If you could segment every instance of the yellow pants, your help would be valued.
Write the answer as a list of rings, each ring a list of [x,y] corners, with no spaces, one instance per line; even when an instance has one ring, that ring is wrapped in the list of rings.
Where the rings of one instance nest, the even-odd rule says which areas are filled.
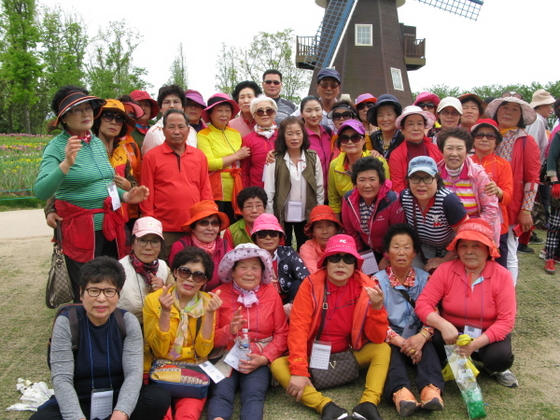
[[[360,403],[365,402],[370,402],[376,405],[380,402],[387,374],[390,361],[390,347],[385,343],[378,344],[368,343],[358,351],[353,352],[361,369],[368,368],[365,384],[365,388],[361,398]],[[305,405],[321,413],[325,405],[333,400],[324,396],[313,387],[307,386],[304,390],[301,401]],[[288,387],[291,377],[291,373],[289,367],[288,357],[282,357],[275,360],[271,365],[271,370],[274,377],[284,388]]]

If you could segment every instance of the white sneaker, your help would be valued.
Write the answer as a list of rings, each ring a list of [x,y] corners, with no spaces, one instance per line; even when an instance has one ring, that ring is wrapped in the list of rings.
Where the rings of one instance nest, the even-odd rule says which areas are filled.
[[[495,372],[491,374],[491,375],[495,377],[498,383],[504,386],[509,387],[517,387],[518,385],[518,381],[511,371],[509,369],[502,372]]]

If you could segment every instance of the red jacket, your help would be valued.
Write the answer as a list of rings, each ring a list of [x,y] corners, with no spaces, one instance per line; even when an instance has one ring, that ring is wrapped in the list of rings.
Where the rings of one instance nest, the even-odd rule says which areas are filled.
[[[408,165],[410,160],[407,147],[407,141],[405,140],[395,149],[394,149],[389,158],[389,168],[391,176],[392,188],[395,192],[399,192],[407,188],[406,181],[408,170]],[[423,141],[429,156],[433,158],[436,163],[443,159],[443,156],[436,144],[434,144],[430,138],[424,137]]]
[[[264,188],[263,173],[267,155],[269,151],[274,150],[275,146],[275,142],[278,132],[276,129],[273,136],[269,139],[255,132],[252,132],[242,138],[242,146],[246,146],[250,148],[251,152],[250,156],[242,160],[241,163],[243,182],[243,188],[254,186]]]
[[[325,268],[320,270],[306,278],[301,285],[294,301],[290,318],[290,327],[288,335],[289,363],[291,374],[301,376],[310,376],[308,369],[308,358],[320,324],[325,284],[327,280]],[[360,350],[367,342],[380,343],[384,342],[388,325],[387,314],[384,308],[377,310],[371,308],[365,287],[375,287],[375,283],[371,278],[359,271],[354,271],[353,278],[362,287],[360,295],[354,308],[351,336],[352,350]]]

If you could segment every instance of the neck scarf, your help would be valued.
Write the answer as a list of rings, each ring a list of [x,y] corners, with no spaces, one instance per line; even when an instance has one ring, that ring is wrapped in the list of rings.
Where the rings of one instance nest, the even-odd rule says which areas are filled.
[[[149,129],[150,127],[149,125],[145,125],[138,123],[136,123],[136,128],[140,133],[145,135]]]
[[[203,242],[199,240],[193,235],[192,234],[191,238],[193,242],[194,246],[198,247],[206,252],[211,256],[213,256],[216,249],[216,243],[217,241],[215,240],[208,244]]]
[[[189,317],[197,319],[204,315],[204,301],[200,292],[197,292],[188,302],[182,310],[181,308],[177,289],[176,287],[173,293],[174,297],[174,306],[179,311],[181,319],[176,332],[176,337],[168,356],[173,360],[177,360],[181,356],[183,344],[188,341],[189,329],[188,331],[189,323]],[[196,338],[195,336],[193,339],[193,343]]]
[[[71,137],[74,136],[76,136],[81,140],[88,144],[90,143],[92,136],[91,132],[89,130],[87,133],[84,137],[80,137],[76,134],[70,131],[71,130],[66,130]]]
[[[152,279],[151,281],[152,276],[156,276],[157,272],[159,268],[159,260],[156,258],[153,262],[149,263],[144,263],[132,252],[129,257],[130,262],[136,273],[138,273],[145,281],[149,289],[151,287]]]
[[[254,129],[256,133],[268,139],[269,140],[274,134],[277,127],[276,125],[272,125],[271,127],[260,127],[259,125],[255,125]]]
[[[260,286],[259,284],[255,289],[251,290],[247,290],[240,288],[233,280],[233,288],[235,292],[239,294],[237,301],[238,302],[244,305],[244,307],[249,308],[254,304],[259,304],[259,300],[256,292],[260,291],[259,290]]]
[[[459,176],[461,173],[464,167],[464,162],[459,168],[455,169],[449,169],[446,164],[445,167],[445,168],[449,176],[454,177],[454,178]]]

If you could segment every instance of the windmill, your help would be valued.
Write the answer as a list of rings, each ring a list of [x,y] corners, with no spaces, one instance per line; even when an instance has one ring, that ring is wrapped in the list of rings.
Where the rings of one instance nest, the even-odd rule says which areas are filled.
[[[298,68],[314,70],[314,76],[321,68],[334,67],[341,74],[343,91],[354,97],[367,91],[376,94],[391,93],[404,103],[410,103],[411,94],[407,71],[419,69],[425,65],[425,39],[416,39],[416,28],[399,23],[397,9],[405,4],[406,0],[315,0],[317,4],[325,9],[325,15],[315,36],[297,37],[296,59]],[[484,1],[478,0],[416,0],[418,1],[469,19],[476,20]],[[309,92],[315,94],[314,85]]]

